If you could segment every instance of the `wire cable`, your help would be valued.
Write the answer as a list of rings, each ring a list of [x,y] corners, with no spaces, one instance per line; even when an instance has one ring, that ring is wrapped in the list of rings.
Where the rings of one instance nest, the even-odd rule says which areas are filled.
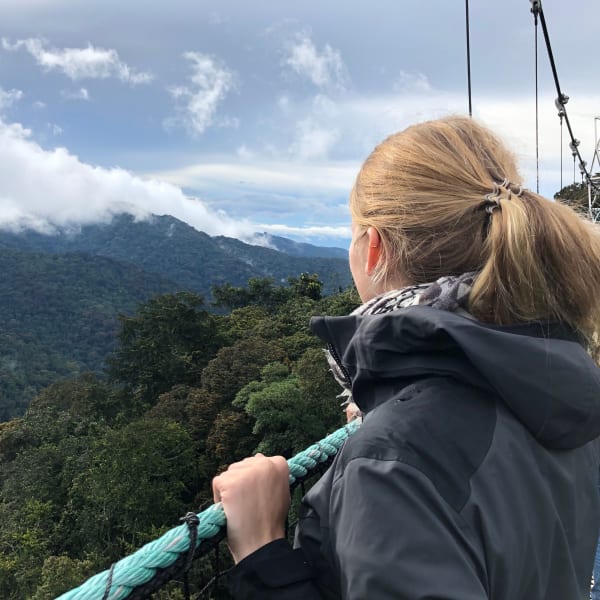
[[[534,2],[531,10],[534,15],[534,52],[535,74],[535,128],[536,150],[536,193],[539,193],[539,95],[538,72],[538,20],[539,4]]]
[[[563,166],[564,162],[563,157],[564,152],[563,137],[563,131],[564,119],[565,115],[564,108],[561,104],[557,98],[555,101],[555,105],[558,111],[558,116],[560,120],[560,182],[561,180],[560,189],[562,190],[564,185],[563,180]]]
[[[586,167],[586,163],[582,158],[578,147],[580,143],[578,139],[575,138],[565,105],[570,98],[562,92],[559,81],[555,62],[553,54],[542,4],[540,0],[531,0],[532,4],[532,11],[535,17],[539,16],[540,21],[543,33],[557,93],[557,102],[561,105],[564,112],[564,118],[571,140],[570,147],[573,154],[578,160],[582,176],[591,187],[596,191],[600,191],[592,179]]]
[[[466,18],[466,40],[467,62],[467,74],[468,96],[468,103],[469,117],[472,117],[472,98],[471,75],[470,45],[470,36],[469,13],[469,1],[465,0]]]

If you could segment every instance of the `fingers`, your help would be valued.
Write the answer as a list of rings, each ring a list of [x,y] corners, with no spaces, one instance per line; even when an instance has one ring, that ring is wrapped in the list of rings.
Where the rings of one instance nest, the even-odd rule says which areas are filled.
[[[274,457],[270,457],[271,462],[274,464],[277,469],[284,471],[289,475],[289,466],[287,460],[282,456],[272,456]]]
[[[272,476],[279,478],[289,476],[289,469],[287,460],[282,456],[265,457],[262,453],[257,453],[256,455],[230,465],[227,470],[214,478],[212,484],[214,503],[222,501],[222,493],[224,490],[233,491],[243,485],[246,479],[256,477],[270,479],[269,472],[276,471]]]
[[[254,456],[246,458],[241,461],[231,464],[225,473],[241,469],[256,468],[268,464],[274,465],[278,469],[288,469],[287,460],[282,456],[265,457],[263,454],[259,453]]]
[[[248,457],[238,462],[231,464],[228,468],[228,470],[234,470],[240,468],[246,468],[250,465],[256,462],[256,459],[267,458],[262,453],[258,453],[252,457]],[[271,458],[276,458],[274,457],[268,457]]]

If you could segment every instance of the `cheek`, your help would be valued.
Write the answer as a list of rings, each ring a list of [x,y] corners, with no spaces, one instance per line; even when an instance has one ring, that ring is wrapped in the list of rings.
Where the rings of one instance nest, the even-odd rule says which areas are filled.
[[[359,249],[354,242],[351,242],[349,249],[349,264],[351,272],[355,279],[358,273],[359,273],[362,262]]]
[[[349,265],[354,282],[360,297],[363,302],[367,301],[373,295],[370,290],[370,278],[366,275],[365,268],[365,259],[358,247],[351,245],[349,252]]]

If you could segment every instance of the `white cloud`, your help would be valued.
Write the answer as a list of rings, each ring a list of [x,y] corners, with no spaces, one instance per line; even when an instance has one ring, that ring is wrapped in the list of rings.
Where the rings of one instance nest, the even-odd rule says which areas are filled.
[[[33,228],[50,233],[57,228],[107,221],[115,214],[127,212],[141,218],[154,214],[170,214],[211,235],[249,236],[256,228],[248,221],[235,221],[222,212],[212,211],[200,200],[186,196],[181,189],[172,184],[154,179],[145,180],[119,168],[108,169],[92,166],[82,162],[64,148],[44,149],[31,139],[31,132],[18,124],[6,124],[0,121],[0,227],[14,229]]]
[[[153,75],[146,72],[137,72],[133,70],[125,63],[121,61],[116,50],[110,49],[96,48],[90,44],[84,48],[45,49],[45,41],[38,38],[21,39],[12,44],[7,38],[2,38],[2,47],[9,51],[16,51],[23,48],[31,54],[39,65],[48,71],[58,70],[74,81],[84,79],[104,79],[114,77],[131,84],[143,84],[152,81]]]
[[[61,96],[68,100],[78,100],[89,101],[90,97],[88,90],[82,87],[77,90],[65,90],[61,91]]]
[[[351,238],[351,226],[316,226],[296,227],[283,224],[261,224],[256,226],[258,230],[282,235],[290,235],[298,237],[311,237],[334,238],[346,240]]]
[[[0,87],[0,116],[8,108],[12,106],[15,103],[22,99],[23,93],[21,90],[13,89],[7,91]]]
[[[340,132],[336,129],[327,128],[320,125],[312,118],[310,117],[301,121],[297,125],[297,136],[291,148],[292,154],[296,156],[302,161],[309,160],[326,158],[333,147],[340,137]]]
[[[219,65],[215,59],[210,56],[195,52],[186,52],[183,57],[191,62],[193,72],[189,79],[189,85],[171,87],[169,91],[177,103],[178,116],[167,120],[165,124],[168,128],[178,125],[182,125],[193,135],[200,135],[209,127],[215,123],[215,116],[219,105],[234,86],[234,74],[225,67]],[[218,123],[225,126],[239,126],[239,119],[226,119]]]
[[[393,89],[395,92],[408,93],[428,93],[434,91],[428,77],[424,73],[418,72],[414,72],[400,71],[399,77],[393,85]]]
[[[301,161],[320,159],[321,160],[327,158],[340,138],[341,130],[333,124],[340,119],[338,107],[329,97],[323,94],[318,94],[313,98],[307,117],[298,119],[295,129],[295,138],[290,147],[290,154]]]
[[[62,134],[63,132],[63,128],[56,124],[48,123],[47,126],[53,135],[57,136]]]
[[[256,156],[256,159],[239,162],[206,162],[176,169],[154,172],[152,176],[187,189],[205,189],[216,190],[225,188],[235,190],[243,190],[248,193],[293,194],[297,197],[332,196],[345,196],[350,191],[359,166],[359,161],[310,163],[279,161],[267,161]]]
[[[247,160],[252,159],[255,155],[253,151],[248,148],[245,144],[242,144],[236,149],[236,153],[239,158],[243,160]]]
[[[289,67],[299,75],[309,80],[316,86],[320,88],[335,87],[343,87],[346,76],[346,69],[339,51],[334,49],[327,43],[320,53],[308,34],[304,32],[297,34],[295,42],[289,45],[283,64]]]

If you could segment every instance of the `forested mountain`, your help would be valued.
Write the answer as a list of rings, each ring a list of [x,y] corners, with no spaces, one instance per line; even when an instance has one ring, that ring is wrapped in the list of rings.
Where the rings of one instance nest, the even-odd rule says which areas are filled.
[[[2,277],[0,292],[0,421],[22,413],[37,392],[59,378],[75,376],[83,372],[100,370],[107,355],[114,349],[119,325],[117,314],[122,313],[133,313],[138,304],[156,294],[177,291],[179,285],[155,274],[150,274],[135,266],[103,257],[80,254],[43,254],[0,249],[0,270]]]
[[[182,288],[197,291],[209,299],[212,286],[227,283],[237,286],[244,286],[250,278],[267,277],[283,283],[291,276],[297,276],[304,272],[318,274],[324,283],[324,292],[331,293],[352,284],[346,258],[323,257],[322,254],[330,255],[333,250],[282,241],[284,238],[274,238],[274,244],[280,244],[284,251],[248,244],[222,236],[213,238],[170,216],[155,216],[145,221],[135,221],[131,215],[117,215],[109,224],[86,225],[75,231],[60,231],[50,236],[29,230],[17,233],[0,230],[0,247],[39,252],[62,253],[79,252],[102,256],[129,263],[172,280]],[[343,250],[338,249],[333,252],[345,254]]]

